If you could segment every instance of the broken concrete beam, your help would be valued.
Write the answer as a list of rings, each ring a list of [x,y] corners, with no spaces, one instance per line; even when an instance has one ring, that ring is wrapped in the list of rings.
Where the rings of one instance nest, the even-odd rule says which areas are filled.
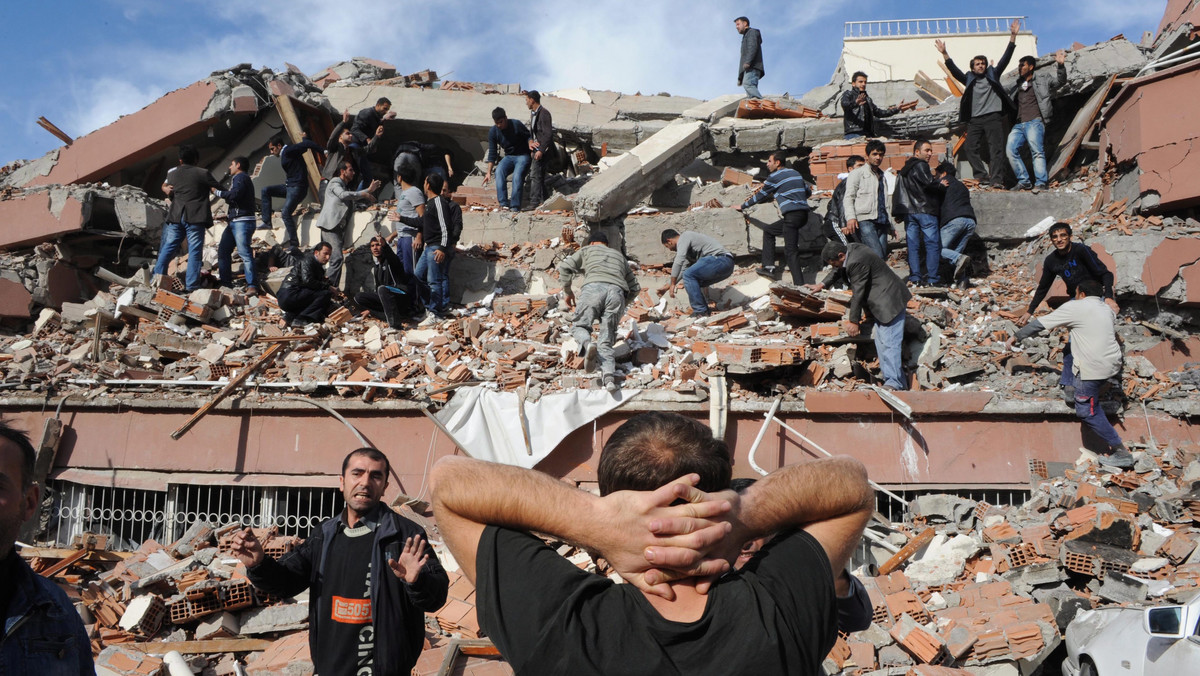
[[[284,631],[292,631],[306,627],[308,620],[307,604],[283,604],[279,605],[251,609],[243,613],[240,617],[240,633],[246,636]]]
[[[971,193],[971,201],[977,217],[976,235],[988,242],[1014,241],[1024,239],[1026,231],[1033,225],[1048,217],[1063,221],[1072,221],[1075,217],[1085,213],[1090,209],[1093,199],[1091,193],[1080,191],[1054,190],[1034,194],[1029,192],[977,191]]]
[[[728,94],[711,99],[681,112],[680,117],[712,124],[719,119],[734,114],[745,96],[740,94]]]
[[[218,638],[234,637],[238,635],[240,625],[236,616],[232,613],[225,611],[200,622],[195,631],[195,640],[204,640]]]
[[[90,205],[70,194],[69,189],[62,187],[54,187],[49,189],[28,191],[0,201],[0,223],[4,224],[0,240],[0,248],[11,248],[30,245],[56,238],[71,232],[79,231],[90,216]]]
[[[574,200],[576,215],[584,220],[599,221],[621,216],[693,161],[704,148],[704,124],[698,121],[680,122],[672,123],[624,155],[611,167],[584,185]]]

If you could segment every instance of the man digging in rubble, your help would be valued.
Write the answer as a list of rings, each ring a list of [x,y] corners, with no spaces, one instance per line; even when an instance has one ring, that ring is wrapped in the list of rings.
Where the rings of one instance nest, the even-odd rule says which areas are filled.
[[[170,200],[167,221],[163,226],[159,252],[154,271],[154,275],[161,276],[168,274],[169,265],[186,237],[188,245],[188,260],[186,272],[186,289],[189,293],[200,287],[202,253],[206,231],[213,223],[210,201],[212,191],[222,188],[209,171],[197,166],[199,154],[195,147],[182,144],[179,148],[179,165],[168,172],[162,188]]]
[[[594,372],[599,358],[603,385],[610,393],[617,390],[615,375],[616,365],[613,348],[617,328],[626,306],[640,292],[640,286],[623,254],[609,247],[607,235],[595,231],[589,237],[585,246],[564,260],[559,266],[559,273],[563,288],[564,301],[567,307],[575,306],[576,310],[571,335],[579,345],[584,358],[584,372]],[[577,303],[571,286],[575,276],[583,276],[583,283]],[[591,341],[591,326],[597,319],[600,323],[598,339]]]
[[[332,248],[328,242],[320,242],[293,264],[291,270],[281,286],[277,298],[278,304],[283,313],[283,324],[301,328],[311,323],[321,323],[328,316],[335,291],[330,285],[325,275],[324,266],[330,259]]]
[[[500,208],[516,212],[521,211],[523,185],[526,172],[530,163],[530,133],[521,121],[508,119],[505,109],[497,107],[492,110],[493,125],[488,132],[487,170],[483,180],[484,187],[492,180],[494,169],[496,173],[496,194]],[[510,192],[508,184],[510,174],[512,183]],[[499,150],[503,150],[503,158],[499,158]]]
[[[714,238],[695,232],[680,233],[673,229],[664,229],[661,234],[661,242],[669,250],[675,253],[667,292],[672,299],[681,282],[687,291],[693,317],[709,316],[710,312],[703,289],[729,277],[734,269],[733,256]]]
[[[63,590],[51,580],[35,573],[13,546],[23,523],[34,515],[40,504],[40,488],[35,481],[35,450],[26,435],[0,421],[0,621],[0,673],[48,676],[59,674],[93,676],[95,672],[90,641],[79,615]]]
[[[1008,342],[1009,347],[1036,334],[1062,326],[1068,327],[1074,359],[1068,360],[1064,353],[1064,373],[1071,369],[1074,384],[1074,404],[1076,415],[1107,444],[1107,449],[1099,455],[1099,463],[1124,469],[1132,469],[1134,460],[1100,406],[1100,395],[1109,379],[1121,373],[1123,354],[1116,335],[1115,313],[1102,297],[1105,289],[1099,281],[1087,279],[1079,282],[1075,289],[1074,298],[1047,315],[1031,321]]]
[[[811,212],[808,202],[809,188],[802,176],[795,170],[785,166],[786,155],[781,151],[774,151],[767,158],[767,168],[770,173],[760,190],[734,209],[739,212],[766,201],[775,201],[781,214],[781,220],[763,226],[762,265],[756,272],[761,276],[776,280],[782,278],[782,270],[775,265],[776,249],[776,238],[782,236],[784,240],[784,256],[794,284],[812,283],[822,266],[818,255],[813,255],[813,249],[819,249],[824,239],[819,230],[807,228]]]
[[[1075,297],[1078,285],[1087,279],[1101,284],[1104,301],[1115,314],[1120,309],[1113,297],[1114,275],[1088,245],[1071,241],[1072,231],[1070,225],[1064,222],[1057,222],[1050,227],[1048,234],[1054,249],[1043,261],[1041,278],[1026,312],[1018,321],[1023,325],[1027,323],[1047,295],[1056,277],[1063,279],[1068,297]],[[1069,406],[1074,406],[1076,390],[1073,374],[1073,357],[1071,344],[1069,340],[1063,351],[1063,363],[1060,386],[1064,400]]]
[[[975,233],[977,225],[969,190],[956,176],[955,164],[944,160],[935,171],[936,181],[931,188],[941,194],[938,218],[941,249],[941,258],[953,266],[951,281],[965,289],[968,285],[972,259],[964,251],[971,236]]]
[[[902,350],[906,315],[906,304],[912,295],[899,277],[868,246],[829,241],[823,250],[822,258],[835,269],[820,283],[810,287],[818,291],[835,283],[839,277],[847,281],[853,293],[843,328],[850,337],[859,336],[864,304],[869,311],[875,323],[873,336],[885,388],[896,390],[908,389],[903,370]]]
[[[346,505],[342,513],[321,523],[301,545],[277,561],[265,555],[262,545],[248,528],[233,537],[231,553],[246,566],[251,584],[266,592],[286,599],[309,589],[309,645],[315,673],[325,676],[358,676],[363,674],[407,676],[419,659],[424,640],[424,613],[438,610],[447,598],[448,578],[435,553],[427,547],[424,529],[381,503],[391,469],[387,457],[377,449],[363,448],[350,452],[343,461],[339,483]]]
[[[650,412],[633,417],[614,432],[602,451],[598,471],[601,498],[539,472],[460,457],[443,457],[433,469],[433,506],[440,530],[466,577],[475,584],[479,622],[517,674],[718,674],[727,675],[816,674],[838,635],[834,577],[844,569],[872,513],[874,498],[861,462],[844,457],[811,461],[775,470],[740,495],[729,488],[732,469],[728,447],[705,426],[676,413]],[[529,532],[548,534],[599,553],[629,585],[580,570]],[[748,564],[713,581],[710,576],[729,570],[744,542],[776,531],[778,535]]]

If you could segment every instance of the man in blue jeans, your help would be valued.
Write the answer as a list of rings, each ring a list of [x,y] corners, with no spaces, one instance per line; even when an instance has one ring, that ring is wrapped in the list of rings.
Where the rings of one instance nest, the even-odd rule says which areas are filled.
[[[935,178],[929,163],[933,154],[932,145],[928,140],[918,140],[915,145],[913,156],[908,159],[900,171],[893,196],[892,215],[898,222],[902,220],[906,223],[906,245],[910,274],[908,282],[918,285],[936,286],[939,282],[939,271],[941,256],[941,246],[938,217],[940,202],[938,193],[933,189]]]
[[[425,178],[425,193],[427,197],[424,212],[423,228],[418,240],[413,243],[416,248],[424,248],[416,267],[415,273],[419,283],[423,282],[425,286],[422,291],[429,314],[426,318],[427,323],[445,315],[449,305],[449,293],[448,272],[463,225],[462,212],[458,204],[441,194],[445,182],[439,174],[431,174]]]
[[[748,96],[753,99],[762,99],[758,86],[759,80],[765,73],[761,47],[762,41],[760,31],[750,27],[748,17],[742,16],[735,19],[735,28],[742,37],[740,49],[740,56],[738,84],[744,88]]]
[[[1056,67],[1053,75],[1035,78],[1036,60],[1033,56],[1024,56],[1019,60],[1017,84],[1010,90],[1010,96],[1017,109],[1017,122],[1009,133],[1006,146],[1006,155],[1017,179],[1017,184],[1012,190],[1039,190],[1047,188],[1049,180],[1044,149],[1044,134],[1053,112],[1051,90],[1062,86],[1066,82],[1065,51],[1059,50],[1055,55]],[[1021,146],[1028,144],[1033,165],[1034,181],[1032,185],[1024,162],[1020,155]]]
[[[232,253],[235,246],[243,263],[243,269],[247,293],[258,296],[251,241],[255,228],[255,209],[253,185],[248,173],[249,159],[241,155],[232,160],[229,167],[231,182],[229,190],[218,190],[214,193],[227,202],[229,224],[219,241],[217,254],[220,284],[224,287],[232,287]]]
[[[299,246],[297,231],[293,215],[308,193],[307,170],[304,159],[304,153],[309,149],[320,153],[323,149],[319,145],[307,138],[307,134],[302,134],[302,142],[294,144],[285,144],[285,137],[279,133],[268,142],[268,150],[270,154],[279,156],[286,178],[286,183],[263,187],[261,192],[262,214],[262,224],[259,229],[271,230],[272,207],[271,198],[282,196],[285,200],[281,216],[286,231],[285,246]]]
[[[501,209],[507,208],[511,211],[517,212],[521,210],[523,185],[526,172],[530,166],[531,152],[529,147],[530,133],[522,122],[507,118],[506,111],[499,106],[492,111],[494,126],[489,129],[488,137],[487,170],[484,179],[485,187],[492,179],[494,169],[498,168],[496,183],[497,200]],[[508,179],[511,173],[512,178],[511,201],[509,197]],[[503,149],[504,157],[499,160],[499,149]]]
[[[969,190],[956,177],[956,170],[952,162],[944,161],[936,168],[936,181],[931,188],[942,194],[938,219],[940,228],[941,258],[953,265],[952,282],[966,287],[972,258],[964,253],[968,241],[975,232],[977,225],[976,216],[971,203]]]
[[[842,206],[847,236],[857,233],[863,244],[868,245],[882,260],[887,258],[887,242],[889,234],[894,235],[894,229],[889,218],[885,175],[881,168],[886,149],[885,143],[873,138],[866,143],[867,161],[849,173],[847,177]]]
[[[672,268],[668,295],[673,298],[681,280],[687,292],[693,317],[702,317],[711,314],[702,289],[731,276],[734,267],[733,256],[716,239],[696,232],[679,233],[673,229],[666,229],[661,232],[661,241],[668,250],[676,253]]]
[[[188,243],[188,261],[186,275],[186,288],[189,292],[199,288],[205,231],[213,222],[209,199],[211,191],[222,188],[208,170],[195,166],[200,154],[192,145],[180,145],[179,150],[179,165],[169,171],[161,188],[171,201],[166,222],[163,228],[159,253],[154,271],[154,275],[166,275],[171,259],[175,256],[185,237]]]

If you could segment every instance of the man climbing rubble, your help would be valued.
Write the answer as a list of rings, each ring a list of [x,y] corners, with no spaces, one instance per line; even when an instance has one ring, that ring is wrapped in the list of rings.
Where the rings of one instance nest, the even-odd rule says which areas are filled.
[[[908,389],[903,373],[902,352],[907,303],[912,295],[899,277],[867,245],[857,244],[847,245],[837,241],[829,241],[823,250],[822,258],[835,269],[822,282],[809,287],[818,291],[834,284],[841,278],[847,282],[853,293],[843,326],[847,334],[852,337],[860,335],[864,304],[875,321],[873,336],[885,387],[894,390]]]
[[[295,212],[308,193],[307,169],[303,158],[306,151],[322,152],[322,148],[304,135],[300,143],[285,143],[285,136],[281,133],[268,141],[268,153],[280,157],[280,162],[286,176],[285,183],[262,187],[261,194],[262,223],[258,228],[267,230],[271,229],[272,213],[272,197],[281,197],[285,199],[281,216],[285,229],[285,237],[284,244],[298,245],[299,241],[294,216]]]
[[[391,469],[387,457],[376,449],[363,448],[350,452],[343,461],[339,485],[346,503],[342,513],[321,523],[300,546],[277,561],[264,553],[263,547],[249,528],[233,536],[231,553],[246,566],[249,579],[258,589],[286,598],[309,589],[309,648],[315,672],[325,676],[356,676],[363,673],[379,676],[408,675],[420,656],[424,640],[424,613],[436,611],[446,602],[449,580],[435,553],[427,547],[424,529],[381,503]]]
[[[1031,321],[1009,341],[1009,347],[1036,334],[1062,326],[1068,327],[1075,358],[1069,362],[1064,354],[1064,372],[1071,370],[1074,387],[1074,404],[1076,415],[1107,444],[1107,449],[1099,454],[1099,461],[1103,464],[1128,470],[1134,466],[1134,460],[1100,406],[1100,394],[1109,379],[1120,374],[1122,369],[1122,352],[1115,330],[1115,311],[1101,298],[1105,288],[1097,280],[1087,279],[1077,283],[1073,300],[1067,302],[1049,314]]]
[[[1056,277],[1062,279],[1066,286],[1067,295],[1073,298],[1080,283],[1086,280],[1096,281],[1101,285],[1105,304],[1115,313],[1120,310],[1113,296],[1114,276],[1091,248],[1083,243],[1072,241],[1072,230],[1069,224],[1058,221],[1050,227],[1048,234],[1054,249],[1043,261],[1041,278],[1026,312],[1019,320],[1021,324],[1027,323],[1047,295]],[[1060,383],[1064,400],[1069,406],[1074,405],[1076,392],[1073,374],[1073,360],[1072,347],[1069,341],[1063,350],[1063,365]]]
[[[623,254],[609,247],[607,235],[596,231],[589,236],[586,245],[564,260],[558,268],[566,305],[577,307],[571,334],[580,347],[586,372],[595,372],[598,356],[604,388],[612,393],[617,390],[615,376],[616,364],[613,348],[617,327],[627,304],[637,296],[640,286]],[[579,275],[584,276],[578,302],[572,290],[572,282]],[[591,325],[598,320],[600,324],[598,340],[591,341]]]
[[[760,190],[742,204],[732,207],[740,212],[762,202],[775,201],[781,214],[781,220],[763,226],[762,265],[757,274],[775,280],[782,278],[782,270],[776,267],[776,239],[782,235],[784,242],[784,257],[795,285],[814,282],[816,275],[822,267],[818,253],[824,239],[819,228],[807,228],[811,211],[808,203],[809,189],[803,177],[795,170],[785,166],[785,152],[775,151],[768,156],[767,168],[770,173]]]
[[[601,498],[539,472],[461,457],[443,457],[432,470],[433,506],[440,530],[466,577],[476,585],[479,624],[518,674],[821,674],[820,665],[837,638],[838,618],[834,578],[844,569],[874,508],[874,497],[861,462],[845,457],[814,460],[776,470],[739,495],[730,489],[730,449],[704,425],[674,413],[652,412],[635,416],[616,430],[605,445],[597,468]],[[578,568],[529,532],[547,533],[598,552],[629,584],[620,584]],[[780,533],[746,566],[712,581],[709,576],[729,570],[743,543],[773,532]]]
[[[673,299],[680,282],[685,286],[694,318],[710,315],[708,304],[703,289],[730,276],[734,268],[733,255],[714,238],[695,232],[686,232],[681,234],[673,229],[664,229],[661,234],[662,245],[676,254],[672,266],[667,292]]]
[[[760,31],[750,27],[749,18],[742,16],[734,20],[736,31],[742,36],[740,48],[738,85],[743,87],[750,98],[755,99],[762,99],[761,93],[758,88],[759,81],[765,74],[761,45],[762,41]]]

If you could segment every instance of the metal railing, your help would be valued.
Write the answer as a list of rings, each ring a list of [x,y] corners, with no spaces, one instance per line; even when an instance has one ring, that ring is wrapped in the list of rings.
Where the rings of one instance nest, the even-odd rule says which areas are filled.
[[[901,37],[969,35],[976,34],[1007,34],[1011,23],[1015,20],[1021,21],[1021,32],[1028,32],[1027,18],[1023,16],[1009,16],[1005,17],[975,17],[885,20],[873,21],[844,22],[844,40]]]

